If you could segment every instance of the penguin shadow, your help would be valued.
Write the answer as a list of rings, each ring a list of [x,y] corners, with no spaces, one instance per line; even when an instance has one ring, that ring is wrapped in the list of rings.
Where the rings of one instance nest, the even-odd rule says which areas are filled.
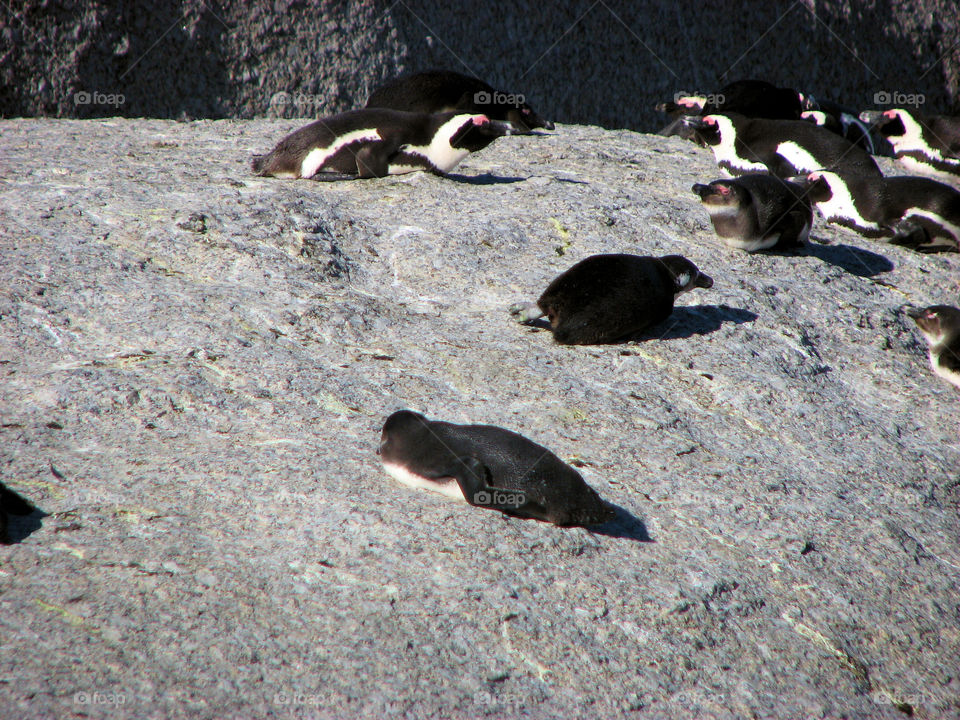
[[[740,324],[755,321],[759,316],[755,313],[744,309],[730,307],[726,305],[677,306],[666,320],[627,339],[630,341],[686,339],[696,335],[706,335],[720,329],[725,322]]]
[[[524,181],[528,178],[523,177],[507,176],[497,176],[490,173],[484,173],[479,175],[471,176],[451,173],[447,173],[444,177],[455,182],[473,185],[487,185],[510,184]]]
[[[42,519],[49,515],[37,508],[19,494],[0,484],[0,545],[7,545],[18,544],[34,532],[42,527]]]
[[[871,251],[844,244],[826,245],[811,240],[806,246],[804,254],[815,257],[826,263],[836,266],[851,274],[861,277],[869,278],[893,270],[895,266],[887,257]]]
[[[614,519],[599,525],[588,526],[587,530],[594,534],[617,538],[633,540],[639,542],[656,542],[648,533],[645,523],[623,507],[607,501],[607,505],[613,508],[616,513]]]

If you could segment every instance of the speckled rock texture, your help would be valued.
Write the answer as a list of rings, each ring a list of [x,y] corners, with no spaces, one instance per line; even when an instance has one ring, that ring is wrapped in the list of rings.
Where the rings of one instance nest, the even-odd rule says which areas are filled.
[[[288,120],[194,122],[115,120],[7,120],[0,127],[0,479],[41,511],[10,522],[15,545],[0,547],[0,718],[715,718],[960,718],[960,442],[960,391],[931,374],[921,337],[901,306],[957,302],[959,255],[920,255],[817,223],[809,250],[799,255],[748,255],[720,244],[690,185],[718,178],[711,153],[678,139],[568,125],[545,135],[502,138],[443,178],[423,174],[338,184],[251,177],[248,160],[299,124]],[[397,485],[382,471],[375,453],[383,419],[405,406],[448,421],[496,424],[522,433],[572,464],[624,517],[594,532],[514,519]],[[672,317],[640,341],[605,347],[559,347],[547,331],[515,324],[506,309],[537,296],[556,273],[599,251],[686,255],[716,280],[713,288],[683,295]]]
[[[259,3],[208,0],[59,3],[54,0],[21,0],[0,9],[0,116],[225,118],[229,117],[314,117],[360,107],[375,87],[401,72],[439,67],[477,75],[505,91],[522,93],[542,115],[558,121],[653,131],[666,123],[652,108],[677,93],[710,92],[732,80],[756,76],[861,109],[922,100],[922,109],[931,113],[960,112],[960,5],[954,0],[776,0],[772,2],[705,2],[701,0],[595,0],[572,3],[451,3],[438,0],[339,2],[332,0],[279,0]]]

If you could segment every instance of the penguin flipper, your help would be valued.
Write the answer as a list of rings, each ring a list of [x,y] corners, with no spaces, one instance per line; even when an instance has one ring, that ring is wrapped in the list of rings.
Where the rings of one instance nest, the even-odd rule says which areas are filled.
[[[390,160],[397,152],[399,148],[399,144],[388,142],[376,142],[364,145],[356,154],[356,161],[359,178],[375,178],[388,176]]]
[[[489,483],[490,477],[490,470],[475,457],[467,457],[457,459],[457,468],[446,474],[455,478],[467,503],[476,507],[493,509],[512,515],[546,521],[552,521],[544,507],[528,499],[524,491],[494,486]]]

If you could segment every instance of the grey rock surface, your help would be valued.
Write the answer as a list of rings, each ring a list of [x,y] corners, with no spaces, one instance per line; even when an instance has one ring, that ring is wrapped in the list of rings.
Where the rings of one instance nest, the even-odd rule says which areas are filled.
[[[229,117],[315,117],[360,107],[374,88],[400,72],[439,67],[474,74],[505,91],[522,93],[543,116],[559,121],[655,131],[666,122],[652,107],[678,93],[710,93],[732,80],[756,76],[861,109],[878,106],[875,96],[900,104],[922,96],[924,111],[960,113],[960,6],[953,0],[784,0],[734,3],[697,0],[610,0],[576,3],[452,3],[430,0],[367,3],[320,0],[278,0],[268,3],[192,0],[176,3],[97,0],[81,3],[23,0],[0,9],[0,116],[225,118]]]
[[[111,121],[9,120],[0,130],[0,479],[47,514],[10,520],[17,545],[0,547],[0,717],[407,718],[469,717],[832,718],[960,718],[959,392],[930,373],[925,345],[901,306],[957,302],[958,255],[924,256],[818,224],[807,253],[749,256],[720,244],[690,186],[718,178],[710,153],[677,139],[567,125],[548,135],[506,138],[466,160],[449,179],[420,174],[342,184],[251,177],[248,161],[299,124],[291,121]],[[397,485],[381,471],[375,452],[383,418],[405,406],[447,421],[493,423],[522,433],[578,467],[589,483],[633,518],[598,532],[512,519]],[[558,272],[598,251],[685,255],[716,280],[713,289],[684,295],[670,320],[644,341],[604,347],[561,347],[548,332],[514,324],[506,309],[536,296]]]

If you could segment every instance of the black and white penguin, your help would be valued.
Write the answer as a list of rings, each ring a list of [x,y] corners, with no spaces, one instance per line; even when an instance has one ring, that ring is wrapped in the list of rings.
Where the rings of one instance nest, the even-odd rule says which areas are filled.
[[[591,344],[612,343],[626,340],[650,326],[666,319],[672,312],[676,296],[696,287],[711,288],[714,282],[686,258],[676,255],[665,256],[660,258],[625,254],[602,254],[589,257],[579,262],[554,279],[535,304],[519,304],[511,307],[510,312],[519,322],[530,322],[546,315],[552,328],[555,341],[562,344]]]
[[[422,170],[440,174],[449,172],[470,153],[483,149],[499,137],[515,133],[508,123],[492,120],[481,114],[446,113],[436,114],[409,113],[382,109],[361,109],[318,120],[284,137],[269,154],[253,157],[252,170],[259,175],[288,178],[341,179],[382,177]]]
[[[438,113],[454,111],[473,114],[483,114],[494,120],[511,122],[519,132],[526,133],[538,128],[553,130],[555,124],[542,118],[526,103],[523,94],[500,92],[482,80],[452,71],[432,70],[399,77],[376,89],[370,96],[366,108],[383,108],[409,112],[426,113]]]
[[[670,114],[675,119],[658,133],[667,136],[678,135],[690,140],[693,131],[688,125],[682,122],[683,116],[700,116],[717,113],[738,113],[746,117],[774,119],[801,119],[801,94],[790,88],[780,88],[764,80],[746,79],[732,82],[707,95],[675,95],[674,101],[657,104],[656,110]]]
[[[935,305],[923,309],[907,308],[907,314],[914,319],[929,346],[930,363],[935,374],[960,388],[960,309],[944,305]]]
[[[10,544],[11,540],[8,534],[8,514],[24,516],[31,514],[34,508],[16,493],[10,490],[0,483],[0,544]]]
[[[615,518],[615,512],[583,479],[579,473],[545,448],[518,434],[502,428],[486,425],[462,425],[430,420],[418,413],[403,409],[390,415],[383,426],[379,453],[385,471],[400,483],[418,489],[427,489],[455,499],[462,499],[473,506],[498,510],[509,515],[546,521],[561,526],[587,526],[601,524]]]
[[[768,249],[784,250],[803,246],[807,241],[812,223],[812,209],[804,188],[799,185],[768,174],[752,173],[733,179],[717,180],[707,185],[695,184],[692,189],[700,198],[710,217],[717,235],[732,247],[752,252]]]
[[[871,156],[845,139],[807,121],[752,119],[736,114],[714,114],[685,120],[694,130],[698,140],[713,148],[717,164],[730,174],[737,175],[749,172],[768,172],[786,178],[824,168],[844,172],[880,176],[881,171]]]
[[[913,171],[940,176],[953,182],[960,176],[960,117],[937,116],[925,117],[915,112],[900,108],[883,111],[868,111],[861,113],[860,119],[876,127],[877,131],[891,144],[895,156],[904,166]]]
[[[817,171],[807,175],[805,185],[808,196],[828,222],[839,224],[868,237],[889,238],[892,243],[907,246],[920,251],[956,250],[960,241],[960,191],[932,179],[914,176],[872,177],[845,175],[827,171]]]

